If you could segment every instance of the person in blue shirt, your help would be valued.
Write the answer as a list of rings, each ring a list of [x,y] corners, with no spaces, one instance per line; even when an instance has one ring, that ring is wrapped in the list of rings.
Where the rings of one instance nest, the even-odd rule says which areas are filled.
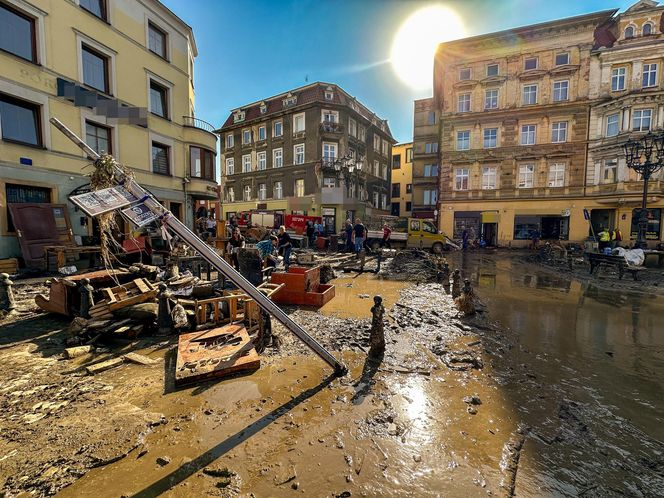
[[[256,249],[258,250],[260,258],[267,266],[276,267],[276,250],[278,243],[278,238],[272,234],[270,238],[259,242],[256,245]]]

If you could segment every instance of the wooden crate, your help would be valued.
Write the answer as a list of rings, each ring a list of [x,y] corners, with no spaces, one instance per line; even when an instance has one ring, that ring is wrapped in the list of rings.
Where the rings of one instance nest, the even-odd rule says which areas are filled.
[[[0,259],[0,273],[7,273],[11,275],[18,273],[18,259],[14,258],[10,258],[6,259]]]

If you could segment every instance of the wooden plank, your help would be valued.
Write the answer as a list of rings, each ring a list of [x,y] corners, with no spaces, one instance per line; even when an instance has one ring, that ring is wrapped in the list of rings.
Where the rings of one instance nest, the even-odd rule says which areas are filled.
[[[153,359],[135,352],[131,352],[124,355],[124,359],[129,362],[138,364],[143,365],[152,365],[158,363],[158,360]]]
[[[114,358],[109,360],[94,364],[86,367],[86,371],[89,375],[93,375],[118,366],[122,364],[124,361],[122,357]]]

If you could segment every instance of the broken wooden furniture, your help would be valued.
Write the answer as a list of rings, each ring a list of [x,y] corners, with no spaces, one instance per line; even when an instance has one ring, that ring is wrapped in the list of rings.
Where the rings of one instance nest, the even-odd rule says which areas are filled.
[[[133,305],[155,300],[158,291],[156,287],[146,279],[142,278],[138,278],[126,284],[115,287],[102,289],[103,299],[99,302],[90,308],[90,314],[93,319],[104,319],[111,318],[114,311]]]
[[[0,273],[6,273],[10,275],[14,275],[18,273],[18,259],[14,258],[10,258],[6,259],[0,259]]]
[[[285,304],[320,307],[332,299],[335,295],[335,288],[333,284],[320,284],[320,267],[308,268],[295,266],[291,266],[288,272],[276,272],[271,275],[271,284],[284,284],[284,286],[274,293],[273,300],[278,303]]]
[[[70,316],[77,314],[80,306],[80,294],[78,290],[80,282],[83,278],[88,278],[91,285],[97,289],[103,286],[112,285],[118,282],[122,283],[128,281],[133,277],[132,273],[126,270],[115,269],[111,270],[102,270],[71,276],[64,278],[54,278],[50,280],[50,289],[48,298],[40,294],[35,297],[36,304],[43,310],[47,312],[60,314]],[[101,299],[100,291],[96,291],[95,298]]]
[[[618,268],[619,279],[621,279],[626,271],[631,273],[635,281],[638,280],[638,272],[645,269],[642,267],[630,266],[623,256],[618,256],[596,253],[587,252],[585,253],[590,265],[590,274],[596,276],[602,266],[612,266]]]
[[[208,379],[223,377],[240,372],[257,370],[260,366],[260,359],[245,328],[241,325],[235,324],[230,324],[221,327],[205,331],[194,332],[180,335],[178,343],[175,376],[175,384],[180,385]]]
[[[95,258],[93,266],[100,260],[101,250],[101,246],[87,246],[53,245],[43,247],[44,253],[44,266],[47,271],[56,271],[66,265],[68,261],[72,261],[79,260],[82,254],[92,254]],[[51,253],[53,257],[51,260]]]

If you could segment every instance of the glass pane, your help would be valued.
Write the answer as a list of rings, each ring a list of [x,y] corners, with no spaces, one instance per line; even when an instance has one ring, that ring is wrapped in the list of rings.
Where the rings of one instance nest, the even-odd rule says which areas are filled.
[[[153,26],[149,26],[149,49],[153,52],[165,58],[166,57],[165,44],[165,38],[164,34]]]
[[[85,84],[96,89],[106,93],[108,92],[106,81],[107,81],[106,68],[106,60],[97,54],[84,47],[82,53],[83,77]]]
[[[92,13],[98,17],[105,19],[105,14],[103,6],[103,0],[80,0],[80,6]]]
[[[38,121],[37,108],[0,96],[0,123],[2,130],[2,138],[6,140],[13,140],[34,145],[41,145],[38,129]]]
[[[30,60],[35,60],[33,52],[33,22],[7,8],[0,4],[0,48],[20,57]]]
[[[199,178],[201,177],[201,149],[197,147],[190,147],[190,152],[191,176]]]
[[[151,112],[165,118],[167,117],[166,110],[166,90],[153,83],[151,83],[150,88],[150,107]]]
[[[152,156],[153,172],[161,174],[169,175],[168,154],[168,150],[166,147],[158,145],[152,145]]]

